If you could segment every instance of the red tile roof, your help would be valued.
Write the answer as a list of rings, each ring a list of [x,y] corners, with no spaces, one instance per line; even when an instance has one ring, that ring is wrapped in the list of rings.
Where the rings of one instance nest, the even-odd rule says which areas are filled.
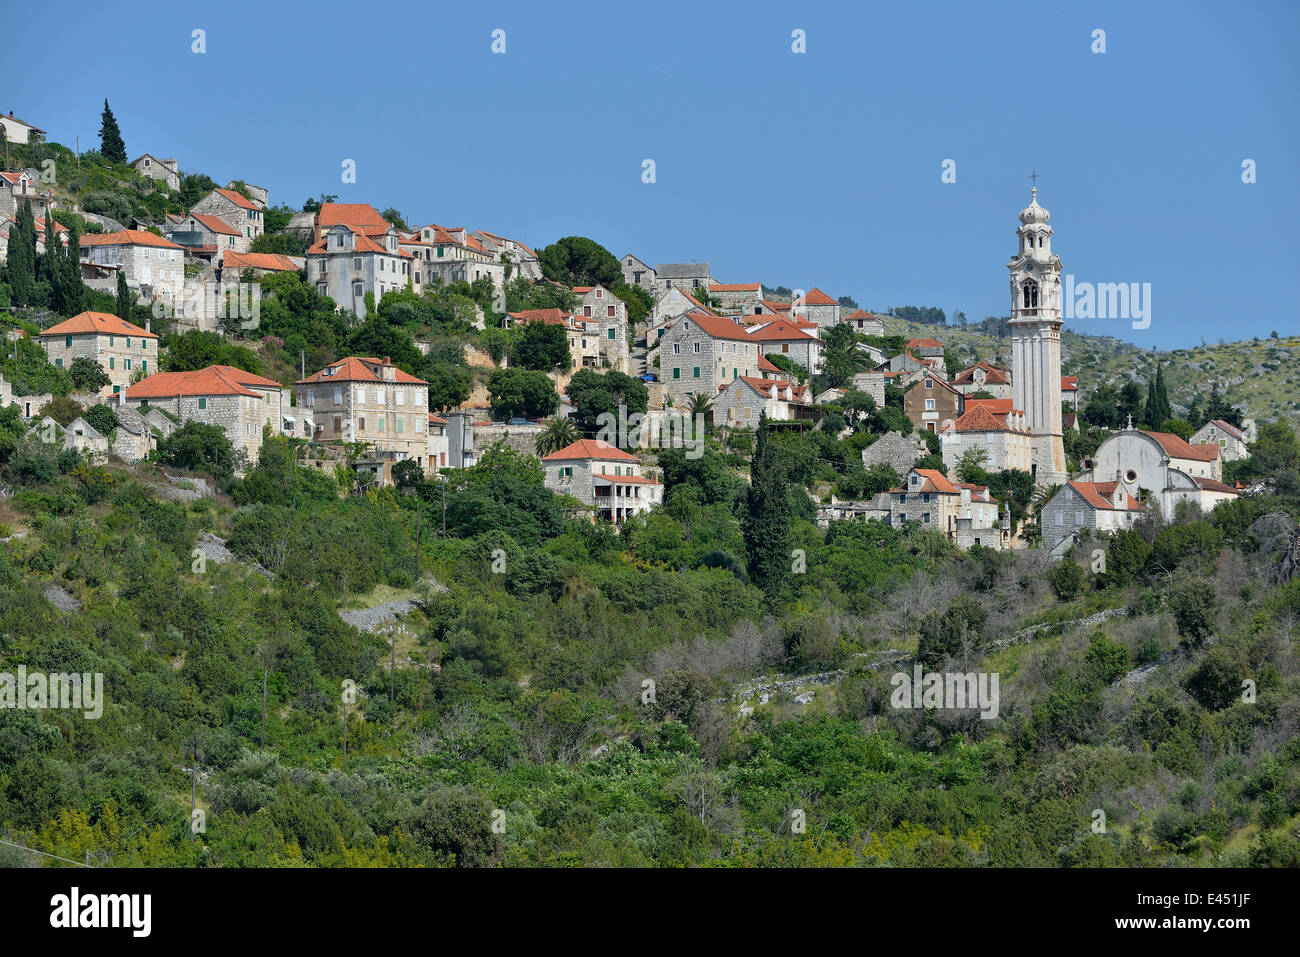
[[[874,319],[880,318],[873,314],[862,309],[858,309],[852,313],[846,318],[849,320]]]
[[[581,439],[564,448],[544,457],[542,461],[573,460],[626,461],[639,462],[639,458],[600,440]]]
[[[769,372],[775,372],[789,375],[773,363],[763,355],[759,354],[757,366],[760,371]]]
[[[988,409],[982,406],[976,406],[958,418],[953,424],[953,429],[958,432],[977,432],[1018,431],[1011,428],[1000,418],[991,413]]]
[[[1067,484],[1090,505],[1095,508],[1106,510],[1120,510],[1111,502],[1118,483],[1114,482],[1095,483],[1078,481],[1073,481]],[[1144,505],[1131,496],[1124,494],[1126,511],[1140,511],[1145,509]]]
[[[991,384],[1011,384],[1010,371],[992,365],[982,360],[961,371],[954,377],[954,383],[965,383],[974,381],[974,374],[977,369],[982,369],[985,373],[985,382]]]
[[[157,335],[111,314],[87,311],[46,329],[41,332],[40,336],[60,336],[92,333],[105,335],[109,334],[157,339]]]
[[[155,247],[180,250],[184,248],[150,232],[132,229],[127,229],[119,232],[102,234],[88,233],[80,238],[80,246],[114,246],[127,245]]]
[[[318,216],[319,225],[324,230],[340,224],[352,227],[383,227],[385,231],[389,225],[379,212],[370,205],[365,203],[352,204],[326,203],[321,206]]]
[[[926,480],[919,491],[926,492],[936,492],[946,494],[960,494],[958,488],[951,483],[940,471],[933,469],[914,469],[916,473]],[[895,491],[911,491],[906,486]]]
[[[1174,434],[1143,430],[1139,430],[1157,441],[1171,458],[1181,458],[1199,461],[1212,461],[1219,458],[1219,447],[1215,445],[1192,445]]]
[[[967,397],[964,406],[967,411],[977,408],[983,408],[996,416],[1004,416],[1013,411],[1013,399],[980,399]]]
[[[1068,391],[1078,391],[1078,381],[1077,376],[1061,376],[1061,389],[1063,392]]]
[[[191,213],[190,217],[196,220],[210,230],[214,232],[226,235],[241,236],[240,232],[229,225],[218,217],[212,215]]]
[[[278,254],[256,253],[243,253],[227,250],[224,254],[223,259],[224,267],[228,269],[236,269],[249,268],[276,271],[297,271],[299,267],[289,257]]]
[[[916,338],[908,341],[906,348],[909,349],[917,348],[938,349],[943,349],[942,343],[932,338]]]
[[[1247,437],[1245,433],[1230,423],[1223,420],[1215,420],[1211,422],[1230,436],[1242,441],[1246,441]]]
[[[745,383],[768,398],[774,397],[773,390],[789,389],[793,401],[806,403],[808,390],[807,386],[793,384],[785,380],[778,380],[741,376],[740,379]]]
[[[179,395],[198,396],[226,395],[259,396],[250,386],[280,389],[280,383],[230,366],[214,365],[196,371],[156,373],[128,387],[125,394],[128,399],[170,398]]]
[[[1238,494],[1238,490],[1234,487],[1213,479],[1198,477],[1193,477],[1193,479],[1202,490]]]
[[[381,366],[392,366],[391,361],[364,357],[348,357],[329,365],[306,379],[298,380],[298,384],[341,381],[384,382],[391,381],[374,374],[366,363]],[[394,366],[395,382],[409,384],[428,384],[423,380],[415,377]],[[335,370],[328,375],[324,374],[329,370]]]
[[[565,318],[569,315],[556,307],[546,309],[535,309],[509,313],[510,318],[523,322],[541,322],[545,324],[552,324],[567,325]]]
[[[749,341],[751,337],[749,333],[736,322],[727,318],[699,312],[691,312],[686,315],[686,319],[694,322],[709,336],[716,339],[725,339],[739,341]]]
[[[805,305],[839,305],[838,301],[819,289],[815,287],[803,297]]]
[[[778,318],[760,327],[749,332],[749,337],[756,340],[765,341],[820,341],[799,326],[784,318]]]
[[[234,190],[223,188],[217,188],[215,191],[241,208],[249,210],[257,210],[260,209],[241,194]]]
[[[758,291],[762,288],[760,283],[724,284],[710,284],[709,289],[710,292],[751,292]]]

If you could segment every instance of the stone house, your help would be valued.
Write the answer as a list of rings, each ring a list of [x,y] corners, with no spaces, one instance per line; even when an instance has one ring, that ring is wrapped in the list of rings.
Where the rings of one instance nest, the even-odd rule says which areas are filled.
[[[157,181],[164,182],[171,190],[179,190],[181,180],[177,158],[159,158],[147,153],[129,164],[143,175]]]
[[[365,298],[369,292],[377,305],[386,292],[404,289],[412,275],[413,256],[401,249],[397,230],[388,225],[383,233],[367,234],[362,227],[335,223],[319,241],[308,248],[306,259],[308,281],[314,283],[318,291],[332,299],[342,308],[351,311],[363,319],[367,313]]]
[[[862,335],[881,336],[885,335],[884,319],[861,309],[858,309],[847,316],[844,320],[854,331]]]
[[[0,125],[4,130],[6,140],[11,143],[25,145],[31,143],[38,143],[43,142],[47,132],[17,118],[12,110],[6,115],[0,112]]]
[[[1033,472],[1033,442],[1022,411],[1013,410],[1000,417],[995,415],[985,406],[977,405],[968,410],[940,432],[942,454],[945,466],[954,475],[959,460],[971,449],[981,449],[987,454],[983,468],[992,473],[1010,469]]]
[[[675,288],[690,294],[697,287],[706,289],[715,282],[710,272],[709,263],[679,263],[677,264],[661,264],[656,267],[656,280],[660,294],[671,288]]]
[[[593,515],[617,525],[634,515],[646,512],[663,501],[663,485],[658,481],[643,475],[640,461],[637,457],[604,442],[586,439],[580,440],[543,458],[546,488],[558,494],[571,496],[593,510]]]
[[[890,431],[865,448],[861,452],[863,468],[868,469],[878,464],[888,464],[901,476],[906,474],[918,460],[928,453],[928,447],[923,439],[917,434],[906,436],[897,431]]]
[[[649,330],[661,329],[667,323],[679,316],[695,311],[716,315],[718,314],[697,300],[694,296],[675,287],[671,287],[659,294],[647,317],[647,326]]]
[[[1194,433],[1188,443],[1192,445],[1218,445],[1221,461],[1234,461],[1250,457],[1247,433],[1224,420],[1211,420]]]
[[[657,292],[658,288],[656,270],[629,253],[624,256],[620,263],[625,282],[629,285],[641,286],[653,295]]]
[[[534,282],[543,278],[539,260],[537,253],[523,242],[505,237],[483,230],[476,230],[469,234],[499,263],[503,254],[509,258],[510,265],[509,280],[504,279],[505,268],[503,263],[503,281],[509,281],[521,277]]]
[[[315,424],[314,440],[320,442],[363,442],[373,446],[380,457],[393,463],[406,459],[417,461],[427,472],[431,458],[428,428],[428,383],[399,369],[387,358],[346,357],[295,383],[298,409],[311,416]]]
[[[1078,397],[1079,389],[1077,376],[1061,376],[1061,394],[1063,403],[1067,403],[1077,411],[1078,405]]]
[[[580,320],[587,336],[595,336],[598,344],[595,350],[600,364],[626,374],[630,372],[630,352],[628,344],[628,329],[625,303],[602,285],[591,287],[575,287],[573,291],[579,296],[580,302],[575,318]]]
[[[132,464],[144,460],[156,446],[157,434],[169,434],[170,430],[164,433],[160,429],[156,435],[152,422],[138,411],[120,403],[114,411],[119,422],[108,451],[126,463]],[[174,429],[174,424],[154,408],[153,413]]]
[[[257,461],[265,429],[279,433],[288,404],[284,388],[272,380],[229,366],[213,365],[196,371],[156,373],[127,388],[123,397],[124,404],[142,414],[161,409],[172,414],[183,424],[193,421],[221,427],[236,450],[244,453],[250,462]]]
[[[872,396],[878,409],[885,405],[885,388],[886,378],[885,374],[877,371],[854,373],[852,380],[852,387],[856,390]]]
[[[736,321],[702,312],[691,312],[673,322],[659,341],[660,377],[667,395],[677,404],[686,404],[696,393],[714,397],[724,386],[741,376],[756,376],[758,359],[761,354],[760,346]]]
[[[251,270],[254,278],[259,278],[274,273],[300,271],[305,269],[305,258],[276,254],[229,251],[224,253],[218,264],[218,268],[227,273],[230,278],[240,278],[245,274],[245,270]]]
[[[791,318],[793,307],[792,303],[764,299],[760,299],[754,308],[752,315],[757,316],[764,316],[773,318],[780,317]]]
[[[820,417],[812,405],[808,386],[789,383],[788,381],[742,376],[727,384],[712,402],[714,422],[736,428],[757,428],[761,415],[766,414],[768,421],[815,421]]]
[[[1095,534],[1106,534],[1128,528],[1147,512],[1145,505],[1129,494],[1121,482],[1091,482],[1075,480],[1062,486],[1042,508],[1040,524],[1043,544],[1055,558],[1062,556],[1077,542],[1085,530]]]
[[[769,356],[778,354],[801,366],[812,375],[820,371],[822,341],[806,328],[802,328],[790,319],[778,318],[750,328],[748,334],[751,340],[757,343],[762,353]]]
[[[91,359],[105,371],[112,382],[100,390],[101,397],[118,396],[129,386],[134,378],[157,370],[158,336],[111,314],[94,312],[84,312],[46,329],[36,337],[51,363],[60,368],[70,369],[74,360],[79,357]]]
[[[44,416],[23,435],[26,439],[53,444],[64,450],[72,450],[90,455],[93,459],[102,459],[107,456],[109,449],[108,439],[95,429],[83,417],[76,417],[65,428],[49,416]]]
[[[795,305],[794,309],[805,321],[815,324],[819,329],[824,330],[839,324],[841,311],[838,301],[821,290],[815,287],[804,296],[802,304]]]
[[[708,288],[709,298],[715,302],[716,311],[724,315],[741,316],[752,314],[757,307],[761,296],[761,283],[749,283],[729,284],[713,283]]]
[[[429,243],[428,257],[422,265],[426,284],[436,278],[445,284],[457,281],[473,282],[484,277],[490,278],[497,290],[504,288],[505,264],[500,261],[500,257],[462,227],[445,227],[431,224],[419,230],[419,240]]]
[[[997,503],[984,487],[950,482],[939,470],[911,468],[906,474],[903,485],[888,491],[890,514],[888,523],[896,528],[912,522],[941,532],[959,544],[966,542],[965,548],[975,544],[1001,548],[1003,537],[999,524]]]
[[[251,245],[251,240],[224,220],[214,215],[193,212],[168,225],[164,232],[165,239],[185,248],[188,255],[214,256],[228,250],[245,253]]]
[[[222,220],[245,236],[249,243],[264,233],[264,215],[262,209],[239,193],[231,189],[217,188],[192,206],[190,213],[209,214]]]
[[[243,187],[247,191],[249,199],[262,210],[265,210],[269,204],[269,189],[246,183],[243,183]],[[232,181],[227,184],[226,189],[238,192],[236,189],[237,181]]]
[[[80,236],[80,254],[84,272],[97,268],[112,277],[88,282],[92,287],[111,292],[116,288],[116,273],[123,272],[126,276],[128,288],[146,301],[160,301],[169,312],[184,299],[185,286],[184,263],[185,248],[150,232],[130,229],[112,233]]]
[[[955,420],[963,414],[963,396],[938,375],[924,375],[905,391],[903,410],[914,427],[937,433],[943,430],[948,422]]]
[[[425,468],[426,473],[432,473],[439,469],[449,467],[449,424],[448,419],[429,413],[427,426],[428,436],[427,456]]]
[[[1012,396],[1012,379],[1010,370],[1000,368],[982,360],[957,373],[951,380],[951,385],[964,395],[968,396],[983,391],[995,398],[1010,400]]]
[[[24,201],[30,202],[35,210],[40,200],[38,192],[38,178],[30,172],[21,170],[14,172],[0,172],[0,221],[7,222],[15,218],[18,211]]]

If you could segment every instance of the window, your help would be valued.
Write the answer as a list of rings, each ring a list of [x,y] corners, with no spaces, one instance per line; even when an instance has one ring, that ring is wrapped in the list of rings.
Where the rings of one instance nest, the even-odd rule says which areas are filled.
[[[56,367],[63,368],[63,360],[60,356],[60,358],[56,358],[55,363]]]
[[[616,328],[611,327],[608,332],[608,337],[611,341],[616,339]]]
[[[377,387],[375,390],[375,402],[380,405],[385,405],[385,394],[383,388]]]
[[[675,342],[673,345],[673,354],[676,355],[680,354],[680,343]],[[69,338],[69,346],[70,344],[70,336]]]
[[[365,431],[366,427],[366,420],[364,416],[360,416],[358,419],[358,431]]]
[[[1075,526],[1082,526],[1084,523],[1084,513],[1080,510],[1076,510],[1074,515],[1075,521]]]
[[[603,289],[597,288],[595,291],[595,295],[597,299],[603,298]]]
[[[382,416],[378,420],[377,425],[377,429],[380,433],[385,431],[385,421]]]
[[[132,367],[132,358],[125,358],[125,369],[129,371]]]
[[[700,367],[693,367],[693,377],[697,379],[700,378]]]
[[[127,349],[129,349],[131,345],[131,341],[129,335],[126,339],[125,345]]]
[[[399,390],[395,392],[395,401],[397,406],[405,406],[405,393]]]
[[[691,345],[693,345],[693,353],[698,354],[701,352],[701,342],[695,342]]]
[[[207,398],[202,396],[198,397],[198,406],[197,406],[199,410],[205,410],[207,407]]]
[[[923,523],[928,524],[931,522],[931,513],[925,512],[927,513],[922,513],[922,519]]]
[[[333,416],[333,432],[338,433],[342,431],[342,424],[340,416]]]
[[[935,410],[935,400],[932,398],[927,398],[925,401],[925,411],[931,411]]]
[[[111,370],[115,368],[115,358],[110,356],[109,361],[109,366]]]
[[[584,317],[592,317],[592,307],[588,305],[583,307],[584,309]]]
[[[141,370],[147,372],[147,359],[141,359]]]
[[[612,305],[607,306],[607,317],[614,317],[616,313],[615,312],[615,307]]]
[[[356,270],[362,270],[362,261],[360,257],[354,257],[353,264],[353,268]]]
[[[68,334],[65,338],[65,348],[72,348],[72,336]],[[110,335],[110,345],[112,345],[112,338]]]
[[[401,434],[404,430],[404,418],[398,417],[396,421],[396,431]]]
[[[674,379],[680,379],[680,368],[674,367],[672,371]]]
[[[353,293],[354,297],[360,298],[364,295],[362,283],[358,282],[353,284]]]
[[[924,382],[924,388],[927,390],[933,390],[933,380],[927,378]]]

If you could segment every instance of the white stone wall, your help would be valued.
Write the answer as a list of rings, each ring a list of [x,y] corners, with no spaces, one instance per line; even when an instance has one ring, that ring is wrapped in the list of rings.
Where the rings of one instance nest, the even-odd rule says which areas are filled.
[[[131,384],[133,377],[142,372],[147,376],[158,371],[158,350],[157,339],[139,336],[127,336],[92,333],[69,335],[41,335],[37,340],[47,353],[48,361],[61,368],[70,370],[74,359],[82,357],[95,361],[109,376],[111,383],[100,390],[100,396],[107,397],[122,392]]]

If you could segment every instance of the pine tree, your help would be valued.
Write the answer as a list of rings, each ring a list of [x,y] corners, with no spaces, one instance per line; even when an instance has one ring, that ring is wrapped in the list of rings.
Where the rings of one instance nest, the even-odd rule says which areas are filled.
[[[18,211],[15,226],[11,229],[5,273],[7,281],[11,288],[13,303],[20,306],[32,305],[36,297],[37,275],[36,232],[30,202],[26,199]]]
[[[751,485],[747,494],[746,511],[741,523],[748,557],[747,564],[751,580],[771,599],[776,597],[788,580],[791,569],[791,555],[789,544],[791,510],[786,469],[778,451],[770,440],[770,429],[764,413],[760,418],[754,455],[751,460]]]
[[[129,322],[131,315],[131,298],[124,271],[119,270],[117,275],[116,308],[118,317]]]
[[[116,120],[107,100],[105,99],[100,133],[101,139],[101,152],[109,162],[124,164],[128,161],[123,139]]]

